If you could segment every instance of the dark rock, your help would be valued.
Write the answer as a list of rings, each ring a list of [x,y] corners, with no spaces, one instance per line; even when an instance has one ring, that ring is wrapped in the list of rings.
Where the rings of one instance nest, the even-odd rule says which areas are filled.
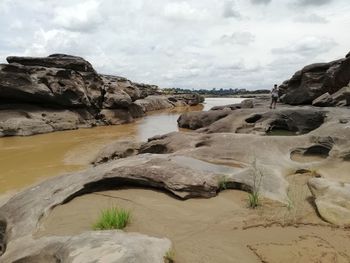
[[[326,104],[327,106],[342,105],[345,103],[329,105],[329,101],[324,102],[324,96],[322,101],[316,100],[318,98],[322,95],[328,92],[331,95],[339,90],[348,84],[350,80],[350,57],[348,57],[327,63],[318,63],[309,65],[294,74],[290,80],[284,82],[280,87],[280,98],[282,102],[293,105],[312,104],[314,100],[321,105]]]
[[[80,57],[62,54],[53,54],[47,57],[21,57],[11,56],[7,57],[8,63],[17,63],[26,66],[39,66],[49,68],[61,68],[84,72],[95,72],[91,64],[87,61]]]
[[[215,106],[210,109],[211,110],[218,110],[229,109],[233,110],[247,108],[253,108],[254,106],[254,100],[250,99],[246,99],[240,103],[226,105],[220,106]]]
[[[159,110],[178,106],[195,105],[204,100],[197,94],[185,94],[174,97],[175,102],[171,102],[168,97],[155,95],[160,93],[158,86],[134,83],[127,79],[122,77],[107,75],[99,75],[93,68],[91,64],[82,58],[61,54],[55,54],[48,57],[7,57],[9,64],[0,64],[0,136],[23,135],[29,135],[68,129],[75,129],[82,126],[118,124],[131,122],[134,118],[143,117],[147,111]],[[14,108],[13,105],[25,105],[24,108]],[[43,119],[40,114],[49,116]]]
[[[336,106],[346,106],[350,105],[350,86],[347,86],[342,88],[333,94],[332,93],[332,97],[333,101],[338,105]]]
[[[323,107],[327,107],[335,105],[331,95],[328,92],[315,99],[312,103],[313,106]]]
[[[124,158],[137,154],[140,147],[140,143],[138,143],[131,141],[117,141],[113,143],[108,145],[100,151],[92,162],[95,165],[107,162],[113,160],[117,159]]]
[[[181,114],[177,121],[179,127],[184,128],[195,130],[200,128],[205,127],[217,121],[218,120],[223,118],[232,113],[231,109],[226,109],[222,110],[218,110],[199,112],[189,112]]]

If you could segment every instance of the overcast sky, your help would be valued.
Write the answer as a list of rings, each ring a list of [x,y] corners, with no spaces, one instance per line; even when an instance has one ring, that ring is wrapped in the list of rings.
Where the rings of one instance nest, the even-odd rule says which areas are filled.
[[[244,88],[251,89],[270,88],[275,82],[279,83],[286,79],[303,66],[314,62],[327,61],[343,57],[350,51],[350,0],[191,0],[187,1],[171,0],[21,0],[0,0],[0,63],[5,62],[5,58],[10,55],[45,56],[54,53],[64,53],[81,56],[90,61],[98,72],[124,76],[134,81],[157,84],[162,87],[201,88]]]

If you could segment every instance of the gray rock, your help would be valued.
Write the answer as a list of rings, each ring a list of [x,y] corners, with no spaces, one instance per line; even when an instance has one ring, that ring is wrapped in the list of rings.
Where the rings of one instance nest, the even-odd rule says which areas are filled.
[[[322,95],[314,100],[313,100],[312,104],[313,106],[322,107],[327,107],[335,105],[332,97],[328,92]]]
[[[345,58],[327,63],[318,63],[307,66],[293,75],[291,79],[283,83],[280,87],[280,96],[283,102],[288,104],[295,105],[310,104],[319,97],[327,92],[331,95],[336,92],[349,83],[350,79],[350,56]],[[323,102],[315,101],[317,102],[321,103]]]
[[[177,121],[179,127],[184,128],[195,130],[200,128],[205,127],[227,116],[232,113],[231,109],[225,109],[221,110],[217,110],[198,112],[189,112],[181,114]]]
[[[139,105],[143,110],[145,112],[153,111],[158,110],[170,108],[174,107],[172,103],[171,104],[166,96],[148,96],[148,97],[138,100],[135,101],[135,104]]]
[[[332,98],[333,100],[337,105],[346,106],[350,105],[350,86],[347,86],[342,88],[333,94],[332,93]]]
[[[58,259],[61,262],[102,262],[115,263],[134,262],[157,263],[163,263],[165,254],[171,249],[171,242],[165,238],[156,238],[134,233],[125,233],[121,231],[95,231],[93,232],[88,232],[72,237],[58,237],[42,238],[34,241],[28,238],[27,242],[21,250],[11,251],[5,256],[2,262],[7,263],[11,262],[22,263],[56,263]]]
[[[117,141],[105,147],[100,151],[92,162],[95,165],[110,161],[116,159],[125,158],[137,154],[140,148],[141,144],[130,140],[126,141]]]
[[[84,72],[95,72],[91,64],[87,61],[80,57],[63,54],[53,54],[47,57],[19,57],[13,56],[7,57],[8,63],[15,63],[20,64],[26,66],[37,66],[49,68],[62,68],[67,69]]]
[[[313,178],[308,181],[308,185],[315,199],[315,203],[318,211],[324,220],[336,225],[346,226],[350,226],[350,184],[346,183],[336,182],[321,178]]]

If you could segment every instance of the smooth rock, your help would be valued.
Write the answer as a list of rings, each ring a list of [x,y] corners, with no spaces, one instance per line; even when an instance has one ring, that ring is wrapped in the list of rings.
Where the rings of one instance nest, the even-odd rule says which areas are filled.
[[[313,178],[308,181],[308,186],[314,197],[316,206],[319,213],[323,219],[333,224],[343,226],[350,226],[350,184],[332,181],[326,179],[320,178]]]

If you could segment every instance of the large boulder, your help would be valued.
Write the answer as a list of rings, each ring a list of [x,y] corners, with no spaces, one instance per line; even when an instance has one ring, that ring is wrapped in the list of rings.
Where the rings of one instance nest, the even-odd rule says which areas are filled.
[[[328,92],[315,99],[312,103],[313,106],[326,107],[335,106],[333,105],[340,106],[349,106],[350,104],[350,84],[347,86],[342,88],[333,94],[331,96]]]
[[[63,54],[53,54],[47,57],[21,57],[11,56],[7,57],[8,63],[15,63],[20,64],[26,66],[38,66],[50,68],[61,68],[84,72],[95,72],[95,71],[90,63],[84,59],[80,57]]]
[[[337,225],[346,226],[350,226],[350,183],[345,183],[333,181],[321,178],[313,178],[308,181],[308,186],[314,197],[316,206],[319,213],[323,219],[333,224]]]
[[[30,105],[19,105],[15,104],[13,105],[9,105],[3,110],[4,106],[0,107],[0,137],[5,136],[25,136],[50,132],[76,129],[80,127],[88,127],[96,125],[96,121],[90,113],[82,109],[73,110],[57,109],[46,109],[41,107]]]
[[[280,87],[280,94],[281,100],[285,103],[293,105],[311,104],[315,100],[322,95],[328,92],[331,95],[335,93],[348,84],[350,80],[350,57],[348,57],[327,63],[318,63],[309,65],[294,74],[290,80],[284,82]],[[316,103],[323,103],[323,101],[316,100]]]
[[[158,110],[170,108],[174,107],[172,103],[170,102],[166,96],[148,96],[147,98],[141,99],[135,101],[135,104],[139,105],[143,110],[145,112]]]
[[[29,135],[67,129],[75,129],[81,126],[119,124],[131,122],[135,118],[143,117],[146,112],[180,106],[195,105],[203,101],[203,97],[196,94],[184,94],[171,97],[162,96],[157,86],[135,83],[125,78],[116,76],[98,74],[89,62],[80,57],[61,54],[54,54],[47,57],[7,57],[8,64],[0,64],[0,136],[23,135]]]
[[[48,68],[40,66],[25,66],[16,63],[12,64],[0,64],[0,103],[7,103],[11,102],[22,103],[28,103],[40,105],[50,105],[56,107],[64,107],[87,108],[91,107],[96,108],[99,106],[101,95],[101,88],[103,83],[100,77],[95,72],[79,72],[74,70],[63,68]]]
[[[200,111],[196,112],[188,112],[181,114],[177,121],[179,127],[184,128],[186,128],[194,130],[204,127],[208,126],[213,123],[220,119],[221,119],[232,113],[231,109],[224,109],[222,110],[205,111],[201,112]]]

